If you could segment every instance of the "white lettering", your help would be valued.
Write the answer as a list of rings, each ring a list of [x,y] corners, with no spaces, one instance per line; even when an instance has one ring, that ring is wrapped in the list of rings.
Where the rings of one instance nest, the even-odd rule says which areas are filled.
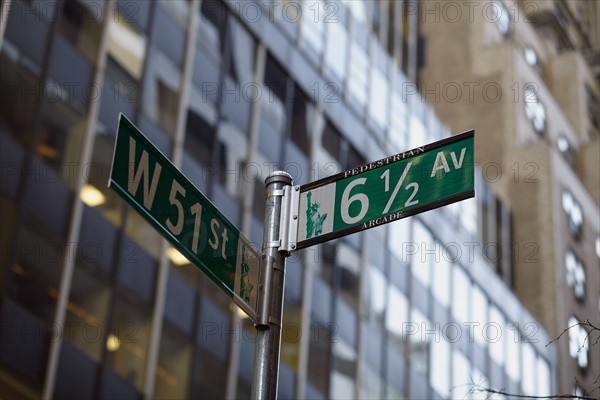
[[[219,223],[216,219],[212,219],[210,223],[213,236],[213,238],[209,239],[209,244],[215,251],[218,247],[218,235],[215,228],[219,228],[220,224]]]
[[[434,177],[436,175],[437,171],[443,169],[446,173],[450,172],[450,170],[443,151],[437,153],[435,163],[434,161],[434,166],[430,177]]]
[[[226,244],[228,240],[227,234],[227,230],[226,227],[223,231],[222,235],[221,235],[223,240],[222,245],[222,250],[221,255],[222,253],[222,257],[225,261],[227,259],[225,254]]]
[[[149,184],[149,163],[147,151],[143,150],[137,171],[135,169],[135,165],[136,141],[131,136],[129,142],[129,164],[128,187],[128,191],[131,195],[135,196],[137,192],[142,176],[144,180],[143,187],[143,206],[149,210],[151,209],[156,192],[160,174],[163,167],[156,162],[151,184]]]
[[[462,165],[466,148],[462,148],[461,150],[460,157],[458,161],[456,160],[456,156],[454,152],[451,152],[451,156],[454,166],[456,170],[460,169]]]

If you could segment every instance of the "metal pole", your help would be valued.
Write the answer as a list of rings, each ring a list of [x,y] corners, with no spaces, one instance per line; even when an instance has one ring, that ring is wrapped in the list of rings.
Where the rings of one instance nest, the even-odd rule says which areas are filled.
[[[279,251],[280,243],[279,231],[282,199],[285,186],[291,185],[292,179],[290,175],[283,171],[275,171],[265,179],[266,195],[263,241],[262,249],[263,253],[261,280],[259,291],[259,320],[256,326],[255,359],[252,384],[252,399],[276,399],[279,367],[279,358],[285,276],[285,260],[287,252]]]

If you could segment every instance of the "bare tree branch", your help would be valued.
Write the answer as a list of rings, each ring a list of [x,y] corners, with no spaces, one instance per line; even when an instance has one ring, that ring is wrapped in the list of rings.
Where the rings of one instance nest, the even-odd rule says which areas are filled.
[[[554,342],[558,341],[565,333],[571,329],[577,326],[588,326],[592,328],[589,332],[588,334],[596,330],[600,332],[600,328],[596,327],[592,324],[590,323],[588,319],[585,320],[577,323],[570,326],[566,328],[561,332],[559,336],[553,339],[544,346],[547,347]],[[598,342],[598,340],[595,341]]]
[[[554,399],[558,398],[567,399],[595,400],[599,400],[597,397],[583,396],[568,394],[558,394],[546,396],[528,395],[509,393],[502,390],[497,390],[479,385],[480,384],[472,384],[472,390],[475,392],[482,392],[490,394],[496,394],[508,397],[520,398],[535,399]]]
[[[597,390],[600,390],[600,386],[597,386],[585,395],[565,394],[556,394],[545,396],[518,394],[505,392],[504,389],[495,389],[479,383],[475,383],[471,376],[471,383],[463,386],[470,386],[468,393],[487,393],[487,398],[494,394],[514,398],[539,399],[570,399],[593,400],[599,400],[600,397],[591,397],[589,395]],[[560,334],[545,345],[546,348],[551,344],[557,341],[572,328],[579,326],[590,328],[589,330],[584,328],[586,331],[586,335],[581,345],[578,350],[578,352],[584,348],[586,341],[590,340],[590,335],[594,332],[600,332],[600,328],[591,323],[588,318],[583,321],[572,325],[564,329]],[[597,345],[600,339],[600,334],[598,336],[592,345],[592,347]],[[600,374],[593,383],[595,386],[600,380]],[[452,390],[456,389],[459,386],[454,386]],[[577,378],[575,378],[575,383],[578,384]]]

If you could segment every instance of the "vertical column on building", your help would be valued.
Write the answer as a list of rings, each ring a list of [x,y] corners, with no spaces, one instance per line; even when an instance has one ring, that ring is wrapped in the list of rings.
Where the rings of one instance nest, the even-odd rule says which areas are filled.
[[[313,262],[308,262],[305,266],[303,273],[302,297],[300,324],[302,334],[300,335],[298,353],[298,373],[296,389],[296,398],[301,399],[306,398],[307,371],[310,346],[310,332],[313,284],[314,271]],[[310,128],[311,135],[310,140],[310,152],[309,159],[314,163],[316,175],[312,177],[312,181],[318,179],[319,166],[316,162],[316,155],[322,141],[323,128],[324,124],[323,110],[324,104],[320,101],[315,104],[315,110],[313,118]],[[310,249],[310,251],[317,252],[319,248],[315,246]]]
[[[239,373],[239,365],[241,345],[240,337],[243,337],[241,332],[235,332],[230,339],[230,349],[229,362],[227,372],[227,384],[225,398],[232,400],[237,398],[237,385]],[[248,177],[242,169],[241,176],[244,196],[242,200],[242,216],[240,230],[248,237],[250,237],[250,229],[253,206],[254,193],[256,178],[251,181],[246,181]],[[257,149],[259,137],[260,113],[260,101],[254,101],[251,107],[248,137],[249,137],[248,146],[246,157],[247,160],[254,160]],[[254,75],[253,80],[258,86],[263,86],[263,78],[266,61],[267,50],[264,43],[259,40],[257,42]],[[234,330],[243,329],[240,316],[237,312],[234,312],[232,318]],[[259,247],[261,245],[254,243]]]
[[[408,47],[407,73],[409,81],[416,82],[417,78],[417,45],[419,9],[419,4],[417,0],[408,0],[408,15],[404,18],[408,18],[408,37],[407,39]]]
[[[198,16],[200,8],[200,0],[195,0],[190,3],[186,40],[186,46],[183,69],[181,78],[177,109],[176,126],[173,142],[173,148],[171,160],[176,167],[180,167],[183,155],[183,146],[185,138],[185,130],[187,118],[187,111],[190,95],[191,80],[194,66],[194,60],[198,22]],[[153,398],[155,385],[155,379],[162,333],[164,310],[166,299],[169,270],[169,262],[166,251],[169,245],[167,241],[163,239],[161,243],[160,257],[157,275],[154,307],[152,313],[147,361],[144,378],[143,397],[149,399]]]
[[[11,0],[4,0],[0,6],[0,49],[2,48],[3,40],[6,27],[9,15],[9,12],[11,4]]]
[[[79,199],[82,188],[86,182],[86,173],[82,170],[91,160],[97,122],[101,101],[90,101],[89,108],[83,140],[83,147],[81,151],[81,158],[74,188],[74,204],[69,218],[70,222],[67,243],[76,243],[79,236],[84,206],[83,202]],[[73,257],[64,257],[61,276],[56,304],[54,320],[54,326],[63,327],[65,320],[68,301],[71,288],[75,261]],[[93,87],[102,87],[105,71],[107,56],[109,16],[108,12],[114,8],[114,0],[108,0],[105,4],[105,13],[102,25],[102,32],[98,49],[96,67],[93,78]],[[60,352],[63,338],[60,337],[50,343],[48,359],[42,395],[44,399],[51,399],[53,395]]]

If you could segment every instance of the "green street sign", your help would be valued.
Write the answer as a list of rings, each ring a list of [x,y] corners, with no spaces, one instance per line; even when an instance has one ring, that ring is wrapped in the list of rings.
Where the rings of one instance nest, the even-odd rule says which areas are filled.
[[[120,115],[119,123],[110,176],[109,185],[135,209],[179,251],[206,274],[215,283],[241,308],[250,316],[253,321],[257,321],[257,307],[261,253],[126,117]]]
[[[378,160],[330,177],[301,186],[299,197],[299,212],[296,249],[302,248],[360,231],[378,226],[474,196],[474,131],[469,131],[434,143]]]

